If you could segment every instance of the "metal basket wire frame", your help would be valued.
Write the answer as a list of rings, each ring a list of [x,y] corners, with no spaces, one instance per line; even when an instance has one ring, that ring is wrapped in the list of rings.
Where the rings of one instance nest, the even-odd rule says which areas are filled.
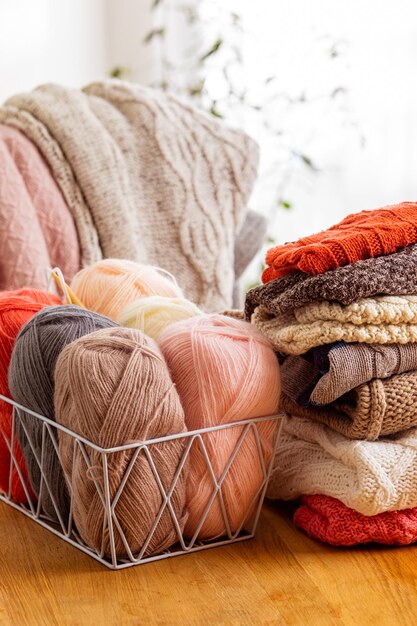
[[[232,423],[195,430],[109,448],[103,448],[63,426],[27,408],[0,394],[0,402],[13,406],[10,440],[2,433],[10,454],[9,483],[8,493],[0,493],[0,499],[64,540],[111,569],[121,569],[144,563],[241,541],[254,537],[278,442],[282,423],[279,415],[247,419]],[[58,438],[61,432],[73,440],[73,465],[77,454],[81,454],[87,467],[92,470],[88,451],[94,450],[101,460],[102,481],[90,472],[103,507],[103,542],[100,550],[93,549],[85,543],[77,532],[73,517],[74,497],[72,485],[67,483],[70,500],[69,516],[65,520],[50,489],[49,479],[44,470],[46,441],[50,440],[62,467]],[[133,553],[116,514],[116,506],[139,455],[145,456],[161,494],[161,505],[146,539],[139,552]],[[200,446],[214,488],[192,538],[184,536],[172,502],[172,495],[194,445]],[[238,527],[232,529],[223,499],[222,486],[234,461],[247,437],[251,437],[254,463],[258,460],[262,471],[262,481]],[[238,428],[242,430],[220,476],[216,476],[213,467],[213,460],[208,452],[205,439],[210,432]],[[152,453],[153,448],[160,443],[182,439],[183,451],[171,485],[166,489],[162,483]],[[24,433],[40,471],[39,498],[34,500],[30,486],[26,482],[14,452],[17,441],[16,428],[19,419],[19,438]],[[147,549],[160,520],[166,509],[170,514],[177,537],[176,544],[159,554],[147,554]],[[199,533],[216,498],[220,507],[224,522],[224,536],[205,541],[199,540]],[[113,454],[131,450],[131,457],[116,494],[111,495],[109,479],[109,460]],[[40,452],[35,450],[22,418],[26,413],[41,422],[42,444]],[[276,425],[271,457],[266,460],[258,428],[266,421],[272,422]],[[12,478],[14,469],[19,476],[27,500],[24,504],[12,500]],[[55,519],[42,510],[41,493],[49,495],[56,513]],[[116,552],[115,532],[119,535],[126,549],[122,559]],[[104,545],[105,530],[111,550],[106,552]]]

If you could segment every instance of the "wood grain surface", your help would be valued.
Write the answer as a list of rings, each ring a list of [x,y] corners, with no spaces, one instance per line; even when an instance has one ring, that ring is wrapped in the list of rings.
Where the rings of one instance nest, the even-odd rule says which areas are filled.
[[[0,503],[0,624],[27,625],[224,624],[251,624],[388,626],[417,625],[417,547],[398,548],[372,547],[348,549],[335,549],[311,540],[293,526],[289,505],[267,505],[261,516],[258,535],[255,540],[144,565],[121,571],[111,571],[57,538],[5,504]]]

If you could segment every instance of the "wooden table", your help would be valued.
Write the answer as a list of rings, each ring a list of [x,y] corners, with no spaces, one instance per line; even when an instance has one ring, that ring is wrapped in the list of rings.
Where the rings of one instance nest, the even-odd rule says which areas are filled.
[[[148,564],[117,572],[110,571],[4,504],[0,504],[0,624],[27,625],[45,625],[204,624],[256,624],[387,626],[417,624],[417,547],[399,548],[369,547],[362,549],[334,549],[309,539],[292,525],[289,505],[267,505],[262,513],[257,539],[207,551]]]

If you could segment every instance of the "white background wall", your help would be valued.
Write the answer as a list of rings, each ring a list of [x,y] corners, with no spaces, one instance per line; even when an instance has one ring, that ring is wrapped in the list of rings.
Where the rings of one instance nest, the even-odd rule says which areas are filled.
[[[107,46],[109,67],[120,66],[129,70],[129,78],[148,84],[152,82],[154,76],[153,67],[153,47],[143,45],[143,39],[152,27],[152,16],[149,10],[152,0],[104,0],[108,23],[108,31]]]
[[[316,109],[303,116],[283,118],[283,124],[296,133],[296,140],[314,159],[320,170],[317,175],[297,175],[285,193],[295,206],[291,212],[278,211],[271,229],[278,240],[285,241],[325,227],[350,212],[408,199],[417,199],[417,82],[415,78],[417,63],[417,3],[413,0],[287,0],[240,0],[236,2],[252,35],[246,46],[247,71],[255,81],[259,66],[273,55],[275,59],[273,68],[283,89],[296,92],[307,85],[318,89],[328,81],[329,63],[324,63],[314,53],[314,40],[326,35],[346,41],[346,66],[334,79],[348,85],[349,116],[357,122],[366,139],[365,147],[361,147],[357,132],[348,127],[341,128],[340,117]],[[47,81],[56,81],[76,86],[106,75],[112,66],[130,66],[133,78],[149,82],[152,50],[142,45],[143,36],[149,28],[147,13],[151,0],[0,0],[0,99]],[[266,206],[259,192],[253,201],[262,211]]]
[[[108,66],[106,43],[107,37],[106,30],[107,26],[104,0],[0,0],[0,101],[17,92],[26,90],[44,82],[63,82],[71,86],[77,86],[106,73]]]
[[[417,3],[413,0],[317,0],[313,2],[302,0],[257,1],[243,0],[246,17],[258,34],[258,48],[253,51],[250,71],[256,72],[266,49],[274,49],[279,60],[275,67],[283,88],[294,92],[305,84],[319,92],[333,69],[314,55],[313,40],[326,35],[346,43],[341,48],[344,52],[345,64],[334,64],[338,72],[332,79],[347,85],[348,119],[357,123],[365,138],[365,146],[361,147],[358,132],[350,127],[341,128],[339,114],[323,110],[310,112],[303,118],[297,117],[299,135],[304,136],[307,150],[321,170],[316,176],[297,176],[286,192],[294,204],[294,209],[287,213],[280,211],[273,227],[274,235],[282,242],[322,229],[344,217],[347,213],[405,200],[417,200],[417,84],[415,77],[417,66]]]

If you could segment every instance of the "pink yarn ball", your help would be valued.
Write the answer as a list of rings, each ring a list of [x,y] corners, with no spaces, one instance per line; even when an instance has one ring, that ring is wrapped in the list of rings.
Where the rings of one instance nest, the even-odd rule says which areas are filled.
[[[203,315],[172,324],[160,336],[159,343],[182,401],[188,431],[243,420],[248,418],[272,415],[278,411],[281,384],[279,366],[271,346],[254,327],[246,322],[221,315]],[[249,431],[220,487],[232,534],[236,532],[251,516],[264,477],[254,431]],[[188,520],[185,527],[185,536],[194,537],[206,507],[212,497],[214,485],[200,444],[196,438],[191,449],[187,496]],[[245,427],[237,426],[204,434],[203,439],[215,476],[219,481]],[[226,534],[226,526],[222,512],[220,497],[216,495],[198,535],[198,539],[212,539]],[[256,424],[266,467],[272,455],[277,423],[271,420]]]

